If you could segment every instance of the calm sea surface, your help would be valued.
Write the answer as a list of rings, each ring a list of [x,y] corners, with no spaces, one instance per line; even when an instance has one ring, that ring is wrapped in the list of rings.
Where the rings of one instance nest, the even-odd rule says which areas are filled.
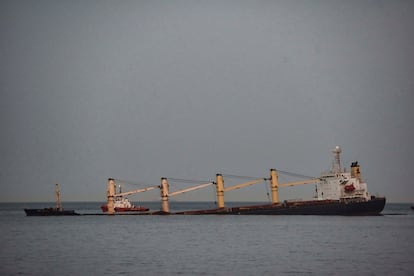
[[[26,217],[22,208],[42,208],[54,205],[50,203],[0,203],[0,275],[206,275],[414,275],[414,213],[408,204],[387,204],[382,216],[367,217],[313,216],[116,216],[34,217]],[[100,203],[65,203],[64,207],[83,214],[100,213]],[[193,203],[171,202],[171,210],[182,210],[212,208],[212,203]],[[159,203],[146,203],[152,209],[159,209]]]

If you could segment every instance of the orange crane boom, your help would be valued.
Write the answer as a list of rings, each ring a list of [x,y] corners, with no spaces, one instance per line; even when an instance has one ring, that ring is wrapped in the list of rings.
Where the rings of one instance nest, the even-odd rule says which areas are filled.
[[[153,186],[145,188],[134,190],[126,192],[116,194],[113,196],[125,196],[133,194],[138,193],[149,191],[154,189],[159,188],[158,184],[157,186]]]
[[[215,183],[211,182],[210,183],[200,184],[202,185],[195,186],[181,190],[173,192],[168,194],[169,197],[184,193],[191,191],[200,189],[211,185]]]
[[[234,190],[246,187],[260,183],[267,180],[265,178],[262,178],[248,182],[236,185],[225,188],[222,190],[225,192]]]
[[[316,183],[320,182],[320,179],[318,178],[314,178],[316,179],[311,179],[307,180],[292,182],[279,184],[278,187],[285,187],[301,185]]]

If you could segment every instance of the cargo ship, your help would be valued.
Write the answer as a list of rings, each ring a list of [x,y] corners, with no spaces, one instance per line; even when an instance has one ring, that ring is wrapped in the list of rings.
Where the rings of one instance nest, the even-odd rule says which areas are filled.
[[[228,214],[251,215],[346,215],[350,216],[355,215],[365,216],[374,215],[380,215],[385,205],[386,201],[385,197],[377,197],[369,194],[366,183],[362,180],[359,162],[354,162],[351,164],[350,171],[342,170],[340,157],[341,149],[338,145],[333,151],[334,157],[332,168],[329,172],[321,174],[319,178],[311,180],[299,182],[273,185],[274,188],[299,185],[313,183],[317,183],[317,197],[315,200],[303,201],[291,201],[275,202],[271,204],[237,207],[228,208],[224,207],[210,210],[180,212],[177,214]],[[278,177],[274,169],[272,177]]]
[[[278,176],[278,170],[270,169],[270,178],[260,178],[244,183],[228,187],[224,186],[223,174],[216,174],[216,181],[203,184],[185,189],[180,191],[170,192],[167,178],[161,178],[161,185],[139,190],[140,192],[159,187],[161,192],[161,211],[149,212],[145,214],[162,215],[333,215],[356,216],[365,216],[380,215],[384,208],[387,198],[374,196],[368,192],[367,185],[363,180],[361,175],[360,166],[357,161],[352,163],[349,171],[342,169],[340,155],[342,151],[340,147],[336,146],[332,152],[334,156],[331,170],[322,174],[318,177],[300,181],[285,183],[279,183]],[[205,210],[197,210],[174,212],[170,212],[169,203],[169,198],[176,195],[210,186],[214,185],[216,189],[216,196],[217,208]],[[224,201],[224,196],[227,192],[257,184],[261,182],[269,182],[271,193],[271,203],[258,205],[235,207],[226,207]],[[280,202],[278,192],[280,188],[308,184],[316,184],[316,194],[315,199],[302,201],[296,200],[292,201],[286,200]],[[108,181],[108,205],[114,206],[115,190],[115,182],[111,177]],[[108,214],[114,214],[114,207],[108,209]]]
[[[56,207],[43,208],[37,209],[24,209],[25,212],[27,216],[73,216],[80,215],[77,213],[73,210],[64,210],[61,203],[60,196],[60,191],[59,186],[57,183],[55,187],[56,197]]]

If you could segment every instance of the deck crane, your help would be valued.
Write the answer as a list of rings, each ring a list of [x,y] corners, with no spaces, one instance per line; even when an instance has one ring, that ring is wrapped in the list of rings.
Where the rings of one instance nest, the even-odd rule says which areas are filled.
[[[232,186],[225,188],[222,174],[217,174],[216,177],[216,188],[217,200],[218,208],[224,208],[224,192],[225,192],[242,188],[257,184],[262,182],[266,180],[265,178],[261,178],[244,183]]]
[[[167,178],[161,178],[161,185],[153,186],[121,193],[115,193],[115,183],[114,179],[110,178],[108,180],[107,199],[108,197],[108,214],[114,214],[114,198],[116,197],[129,195],[149,191],[160,187],[161,199],[162,205],[160,206],[163,213],[170,213],[168,198],[174,196],[188,192],[204,188],[211,185],[215,184],[216,188],[217,204],[219,209],[224,207],[224,192],[226,192],[258,184],[265,181],[270,180],[271,195],[273,204],[279,204],[278,193],[279,188],[316,183],[320,182],[320,178],[314,178],[306,180],[279,184],[278,179],[278,172],[274,169],[270,169],[270,178],[260,178],[247,182],[224,188],[224,182],[222,174],[216,174],[216,182],[209,182],[170,193]]]
[[[188,192],[196,190],[201,189],[214,184],[214,182],[212,182],[206,183],[191,187],[181,190],[170,193],[169,192],[169,185],[167,180],[168,179],[164,177],[162,178],[161,179],[161,183],[160,188],[162,204],[162,212],[165,213],[169,213],[169,205],[168,198],[174,196]]]
[[[155,189],[160,187],[157,185],[130,191],[126,192],[121,192],[117,193],[115,192],[115,188],[116,184],[115,183],[115,179],[109,177],[108,181],[107,194],[107,198],[108,214],[112,215],[115,213],[114,202],[114,198],[119,197],[125,196],[138,193],[149,191]]]
[[[322,181],[318,178],[314,178],[301,181],[291,182],[278,184],[278,174],[277,170],[271,168],[270,173],[270,185],[272,193],[272,202],[273,204],[277,204],[279,203],[278,194],[278,189],[280,188],[294,186],[316,183]]]
[[[268,179],[264,178],[260,178],[252,181],[240,184],[225,188],[224,185],[223,177],[220,173],[216,175],[216,191],[218,208],[224,208],[224,192],[242,188],[246,187],[260,183],[264,181],[270,180],[270,184],[272,199],[272,203],[276,205],[279,201],[278,196],[278,189],[282,187],[287,187],[292,186],[303,185],[312,183],[316,183],[321,182],[319,178],[310,179],[306,180],[279,184],[278,181],[278,172],[274,169],[270,169],[270,178]]]

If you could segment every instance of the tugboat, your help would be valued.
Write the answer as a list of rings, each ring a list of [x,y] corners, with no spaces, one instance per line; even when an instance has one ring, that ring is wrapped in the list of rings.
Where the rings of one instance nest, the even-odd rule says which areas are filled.
[[[56,208],[52,207],[40,209],[24,209],[25,212],[27,216],[73,216],[80,215],[77,213],[73,210],[64,210],[62,207],[60,197],[60,191],[59,186],[57,183],[55,187],[56,195]]]
[[[135,191],[132,192],[122,193],[122,190],[121,185],[118,185],[118,192],[116,195],[114,202],[114,211],[118,213],[125,212],[142,212],[149,211],[149,208],[142,206],[137,206],[131,203],[128,199],[128,198],[124,197],[124,194],[131,194],[135,192]],[[108,212],[108,205],[104,203],[101,207],[101,209],[104,213]]]

